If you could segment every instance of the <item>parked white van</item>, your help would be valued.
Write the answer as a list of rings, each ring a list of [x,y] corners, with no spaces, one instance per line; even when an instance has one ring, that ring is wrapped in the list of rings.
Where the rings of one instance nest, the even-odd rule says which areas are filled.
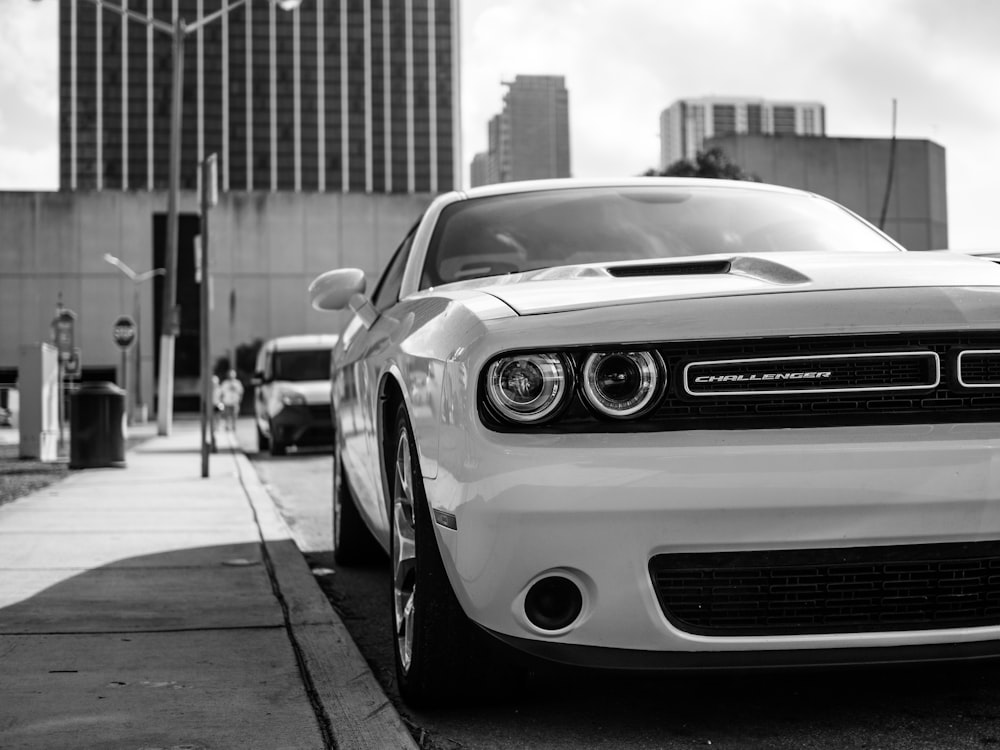
[[[255,387],[254,404],[259,451],[270,450],[271,455],[284,455],[288,446],[315,445],[332,445],[334,435],[331,411],[331,387],[330,374],[331,352],[338,340],[338,335],[310,334],[279,337],[266,342],[259,351],[252,382]]]

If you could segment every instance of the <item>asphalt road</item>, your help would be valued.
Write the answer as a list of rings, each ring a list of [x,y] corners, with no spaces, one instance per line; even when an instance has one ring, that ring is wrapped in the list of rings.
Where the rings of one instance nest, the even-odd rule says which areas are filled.
[[[422,746],[431,750],[537,748],[564,750],[590,748],[672,749],[699,747],[766,749],[849,748],[982,748],[1000,745],[1000,664],[850,669],[802,672],[639,676],[538,666],[521,694],[507,703],[418,713],[401,704],[393,682],[387,561],[360,568],[337,569],[332,560],[330,508],[331,454],[326,451],[305,451],[278,458],[254,454],[255,440],[250,427],[241,423],[240,436],[261,477],[276,500],[319,581],[384,688]]]

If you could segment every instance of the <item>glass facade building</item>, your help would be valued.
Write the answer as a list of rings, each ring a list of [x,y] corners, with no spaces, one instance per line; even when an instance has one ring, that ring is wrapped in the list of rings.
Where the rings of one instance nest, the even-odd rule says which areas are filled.
[[[297,10],[285,13],[269,1],[249,0],[235,9],[223,10],[224,0],[110,0],[137,15],[173,25],[177,17],[190,24],[221,10],[221,15],[185,37],[181,166],[181,189],[196,189],[199,161],[212,152],[218,154],[220,189],[228,191],[279,191],[437,193],[459,185],[458,0],[304,0]],[[60,183],[62,190],[158,190],[168,188],[172,60],[172,36],[143,22],[81,0],[60,0]]]

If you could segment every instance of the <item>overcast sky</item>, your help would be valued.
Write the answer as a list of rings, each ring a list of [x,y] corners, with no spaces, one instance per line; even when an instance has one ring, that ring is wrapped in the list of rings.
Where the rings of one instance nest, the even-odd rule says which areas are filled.
[[[677,99],[710,95],[815,100],[826,106],[828,136],[890,137],[893,98],[898,102],[897,136],[929,139],[946,148],[950,244],[955,247],[1000,247],[994,218],[1000,210],[1000,1],[988,0],[460,0],[462,32],[463,173],[468,180],[468,163],[477,151],[485,150],[487,120],[502,109],[503,82],[519,74],[565,75],[569,92],[572,173],[581,177],[633,175],[658,165],[658,113]],[[57,120],[57,0],[0,0],[0,190],[55,189],[58,183]]]

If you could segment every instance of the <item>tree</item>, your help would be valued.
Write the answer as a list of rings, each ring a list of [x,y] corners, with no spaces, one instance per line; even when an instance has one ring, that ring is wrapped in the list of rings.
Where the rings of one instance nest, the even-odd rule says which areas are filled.
[[[738,180],[761,182],[760,177],[747,173],[738,165],[731,161],[720,147],[713,147],[705,151],[698,151],[693,162],[687,159],[681,159],[674,162],[661,171],[650,169],[645,172],[643,176],[668,176],[708,178]]]

